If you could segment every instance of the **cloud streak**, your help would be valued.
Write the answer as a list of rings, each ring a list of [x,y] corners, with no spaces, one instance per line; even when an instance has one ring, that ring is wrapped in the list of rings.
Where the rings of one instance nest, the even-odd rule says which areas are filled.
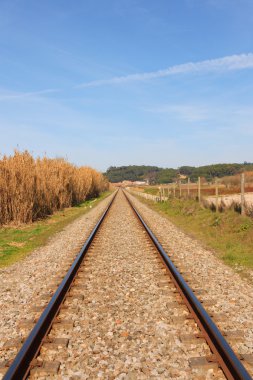
[[[172,66],[166,69],[151,72],[131,74],[130,75],[113,77],[108,79],[91,81],[76,86],[76,88],[82,88],[95,87],[109,85],[114,85],[140,81],[144,82],[153,79],[162,78],[175,75],[191,73],[203,73],[222,72],[247,69],[253,68],[253,53],[247,53],[249,54],[244,54],[228,56],[216,59],[206,60],[193,63],[193,62]]]
[[[0,101],[5,100],[11,100],[28,98],[32,98],[37,97],[46,94],[48,94],[57,92],[61,91],[57,89],[45,89],[47,90],[43,90],[31,92],[18,92],[20,93],[14,92],[0,92]]]
[[[168,105],[163,105],[152,108],[146,108],[145,110],[152,113],[174,117],[174,118],[188,122],[195,122],[208,120],[210,118],[211,110],[209,113],[209,108],[200,105],[176,104],[170,104]]]

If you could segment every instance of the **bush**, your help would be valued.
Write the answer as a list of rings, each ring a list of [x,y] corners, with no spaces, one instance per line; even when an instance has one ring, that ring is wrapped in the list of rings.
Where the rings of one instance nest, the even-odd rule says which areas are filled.
[[[0,161],[0,225],[12,222],[16,224],[31,222],[39,218],[42,218],[58,210],[76,205],[89,197],[95,197],[108,188],[108,182],[102,174],[89,167],[77,167],[71,164],[64,159],[51,159],[46,157],[34,159],[28,151],[23,152],[15,151],[12,156],[4,156]]]

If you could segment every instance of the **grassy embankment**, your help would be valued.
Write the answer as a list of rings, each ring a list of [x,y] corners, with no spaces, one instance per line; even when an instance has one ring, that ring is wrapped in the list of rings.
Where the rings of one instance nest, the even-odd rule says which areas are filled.
[[[157,186],[155,187],[146,187],[144,190],[144,192],[152,195],[158,195],[159,191],[159,187]]]
[[[234,267],[238,270],[245,268],[253,269],[253,219],[249,217],[240,215],[232,210],[227,210],[222,213],[216,213],[203,207],[193,200],[176,199],[172,199],[168,202],[156,203],[144,199],[139,197],[140,200],[146,203],[153,209],[159,212],[188,234],[201,241],[207,247],[215,251],[218,256],[227,264]]]
[[[4,227],[0,228],[0,268],[11,264],[23,258],[36,248],[45,244],[51,236],[60,231],[68,224],[87,212],[96,205],[103,199],[108,196],[111,192],[108,191],[103,193],[97,198],[88,200],[76,206],[64,209],[64,210],[55,212],[53,215],[46,218],[27,225],[23,225],[20,227]]]

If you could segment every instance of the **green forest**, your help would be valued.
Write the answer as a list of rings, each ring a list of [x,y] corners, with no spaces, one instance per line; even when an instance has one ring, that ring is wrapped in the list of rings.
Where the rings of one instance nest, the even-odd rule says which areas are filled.
[[[162,168],[155,166],[136,166],[138,165],[116,167],[112,166],[104,173],[111,183],[121,182],[125,180],[134,181],[147,181],[151,184],[160,183],[173,183],[179,174],[190,177],[191,181],[196,181],[198,177],[204,177],[208,181],[210,181],[216,177],[218,178],[237,174],[243,171],[248,171],[253,170],[253,163],[245,162],[241,164],[237,163],[227,164],[215,164],[197,167],[189,166],[182,166],[176,169],[172,168]]]

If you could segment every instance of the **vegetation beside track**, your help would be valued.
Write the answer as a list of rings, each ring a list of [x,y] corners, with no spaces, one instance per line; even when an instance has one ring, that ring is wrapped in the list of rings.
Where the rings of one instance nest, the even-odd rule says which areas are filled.
[[[208,248],[214,250],[221,259],[227,264],[234,267],[237,270],[243,272],[245,268],[253,269],[253,222],[252,218],[238,214],[231,210],[227,210],[221,213],[217,213],[203,207],[193,200],[177,199],[171,199],[170,201],[158,203],[138,197],[143,202],[147,204],[152,208],[168,218],[172,222],[184,231],[193,237],[198,239]]]
[[[17,227],[4,227],[0,228],[0,267],[7,266],[23,258],[35,249],[45,244],[51,236],[60,231],[68,224],[87,212],[93,207],[97,205],[100,201],[107,197],[111,192],[108,191],[101,194],[98,198],[94,198],[81,203],[77,206],[72,207],[59,211],[45,219],[33,223],[28,225],[24,225]]]
[[[126,180],[131,181],[139,181],[148,180],[152,184],[165,184],[174,182],[179,173],[188,177],[194,182],[197,181],[198,177],[205,177],[207,181],[210,181],[216,177],[232,176],[243,171],[249,171],[253,170],[253,163],[244,162],[243,164],[232,163],[230,164],[215,164],[197,167],[186,166],[182,166],[176,169],[174,168],[162,168],[155,166],[144,166],[146,165],[138,166],[134,165],[117,167],[111,167],[104,173],[110,182],[114,183]]]
[[[106,178],[100,173],[89,167],[78,167],[70,163],[66,159],[60,158],[51,159],[45,156],[41,158],[35,158],[27,151],[21,152],[16,149],[13,155],[0,157],[0,225],[7,225],[12,223],[18,225],[25,223],[30,223],[53,214],[55,212],[68,207],[76,206],[84,200],[96,197],[101,193],[109,189],[109,184]]]
[[[158,195],[159,191],[159,187],[155,187],[147,186],[149,187],[145,187],[143,190],[143,192],[149,194],[154,195]]]

